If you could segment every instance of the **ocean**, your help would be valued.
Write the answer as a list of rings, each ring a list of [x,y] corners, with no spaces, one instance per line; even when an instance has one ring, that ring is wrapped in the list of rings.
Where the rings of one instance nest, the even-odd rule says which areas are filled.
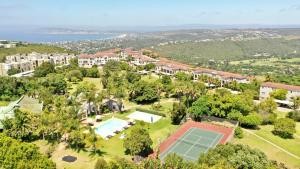
[[[114,38],[115,38],[121,35],[119,34],[93,34],[50,34],[34,33],[30,33],[10,32],[1,32],[0,30],[0,40],[1,40],[22,41],[34,43],[51,43],[69,41],[73,41],[92,40],[102,40]]]

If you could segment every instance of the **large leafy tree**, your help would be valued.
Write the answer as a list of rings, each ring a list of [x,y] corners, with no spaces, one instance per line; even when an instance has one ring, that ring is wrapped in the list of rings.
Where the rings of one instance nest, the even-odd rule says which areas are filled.
[[[38,67],[35,69],[34,74],[35,77],[44,77],[51,73],[55,73],[55,65],[48,62],[45,62],[43,63]]]
[[[159,98],[157,92],[157,88],[155,83],[152,83],[141,80],[134,84],[131,88],[130,95],[130,99],[138,103],[152,103],[158,100]]]
[[[211,113],[208,100],[209,100],[208,96],[202,96],[196,101],[195,101],[189,109],[190,110],[188,110],[191,115],[191,117],[195,120],[200,120],[201,116],[204,115],[211,115]]]
[[[273,133],[280,136],[280,137],[285,138],[292,138],[294,133],[296,132],[296,124],[294,120],[293,119],[285,118],[281,118],[277,120],[274,124],[274,128]]]
[[[201,155],[198,162],[201,164],[205,164],[209,166],[207,167],[212,167],[222,161],[224,162],[224,166],[228,165],[238,169],[246,168],[250,169],[265,169],[272,168],[273,166],[272,162],[270,161],[264,153],[258,150],[252,149],[248,146],[247,145],[235,144],[229,144],[225,145],[219,145],[215,148],[210,150],[206,153]]]
[[[153,143],[147,130],[144,129],[138,126],[133,128],[128,136],[128,137],[125,138],[124,143],[124,148],[132,155],[139,155],[143,156],[149,154],[151,150],[151,146]]]
[[[15,112],[15,117],[11,119],[5,119],[3,122],[4,127],[4,132],[6,135],[19,140],[26,141],[31,140],[35,133],[37,128],[37,119],[34,115],[30,113],[25,111],[21,111],[18,109],[16,109]]]
[[[171,119],[173,124],[180,124],[180,123],[182,120],[186,115],[187,108],[186,107],[183,103],[174,103],[173,106],[173,108],[171,112]]]
[[[0,168],[4,168],[23,169],[31,169],[35,168],[44,169],[54,169],[56,168],[55,163],[50,160],[45,156],[40,153],[38,147],[32,144],[21,142],[6,136],[4,134],[0,134],[0,154],[2,154],[1,158],[0,159]]]

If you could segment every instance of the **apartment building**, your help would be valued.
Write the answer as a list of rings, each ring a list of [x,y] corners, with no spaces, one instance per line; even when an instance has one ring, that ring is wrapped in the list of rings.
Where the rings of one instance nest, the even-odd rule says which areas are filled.
[[[250,82],[248,78],[248,77],[240,75],[240,74],[231,73],[229,72],[219,71],[211,69],[203,68],[198,68],[193,71],[193,77],[196,81],[200,76],[204,76],[203,75],[218,79],[219,80],[223,83],[221,84],[227,83],[231,83],[229,82],[235,81],[239,83],[248,83]]]
[[[266,82],[262,84],[260,88],[260,100],[266,99],[266,98],[270,97],[270,94],[277,89],[282,89],[287,90],[286,100],[283,101],[279,100],[274,100],[278,103],[284,104],[291,105],[291,104],[290,100],[294,97],[300,97],[300,86],[289,85],[278,83],[268,82]]]
[[[155,72],[159,74],[170,75],[170,76],[174,75],[178,72],[184,72],[189,73],[191,71],[191,67],[185,64],[180,63],[180,62],[173,61],[166,59],[162,58],[156,63],[156,67]]]
[[[79,56],[78,63],[80,67],[90,68],[94,65],[101,66],[105,65],[107,62],[112,60],[115,61],[120,61],[122,58],[121,53],[119,52],[115,49],[111,50],[105,51],[94,53],[96,54],[82,54]]]
[[[0,75],[3,76],[8,76],[7,71],[13,68],[18,69],[22,72],[32,71],[33,70],[40,65],[45,62],[49,62],[54,64],[57,65],[64,65],[69,64],[70,59],[78,57],[76,55],[72,54],[68,54],[64,53],[60,54],[55,53],[51,54],[42,54],[34,52],[33,52],[29,54],[19,54],[15,55],[7,56],[6,57],[5,63],[0,63]]]

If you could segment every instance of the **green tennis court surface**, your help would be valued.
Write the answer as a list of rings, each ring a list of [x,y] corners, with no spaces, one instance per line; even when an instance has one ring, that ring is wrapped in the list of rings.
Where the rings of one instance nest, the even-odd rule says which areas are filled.
[[[223,134],[218,133],[198,128],[190,128],[189,130],[184,133],[181,137],[177,138],[175,142],[171,145],[168,148],[168,149],[160,154],[160,158],[163,160],[167,155],[171,153],[175,153],[180,156],[187,160],[191,160],[194,161],[198,160],[199,157],[201,153],[206,153],[211,147],[215,147],[223,136]]]

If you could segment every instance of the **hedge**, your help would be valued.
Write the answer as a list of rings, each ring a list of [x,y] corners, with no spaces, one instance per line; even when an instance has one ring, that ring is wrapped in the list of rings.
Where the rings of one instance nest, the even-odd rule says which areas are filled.
[[[136,108],[136,111],[139,111],[151,114],[158,115],[163,117],[167,117],[166,116],[164,113],[156,112],[158,111],[151,110],[140,108]]]

